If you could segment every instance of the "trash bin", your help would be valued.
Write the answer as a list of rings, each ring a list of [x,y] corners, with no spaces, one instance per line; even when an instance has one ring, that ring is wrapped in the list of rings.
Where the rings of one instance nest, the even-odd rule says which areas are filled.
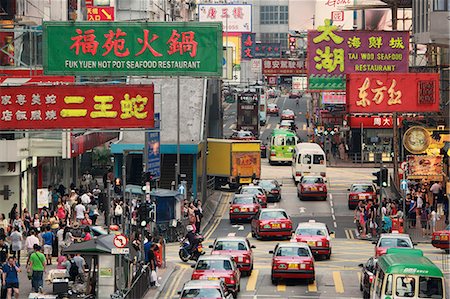
[[[403,219],[392,219],[392,231],[399,231],[397,232],[402,233],[404,232],[403,225]]]

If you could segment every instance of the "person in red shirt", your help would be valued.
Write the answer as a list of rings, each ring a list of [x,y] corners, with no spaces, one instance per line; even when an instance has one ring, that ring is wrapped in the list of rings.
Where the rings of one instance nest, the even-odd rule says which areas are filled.
[[[90,229],[87,225],[84,229],[84,234],[85,232],[84,236],[83,241],[87,241],[92,239],[92,235],[91,234]]]

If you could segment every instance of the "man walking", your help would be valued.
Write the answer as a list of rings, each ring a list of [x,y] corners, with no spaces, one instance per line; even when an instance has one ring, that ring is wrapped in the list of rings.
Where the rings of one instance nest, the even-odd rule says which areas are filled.
[[[52,263],[52,254],[53,244],[55,240],[55,237],[52,231],[50,226],[46,226],[45,231],[42,235],[43,244],[45,257],[46,257],[46,263],[47,265],[51,265]]]
[[[31,268],[32,272],[32,277],[31,281],[33,290],[36,292],[42,292],[43,288],[43,274],[45,270],[45,258],[44,254],[41,253],[41,246],[37,245],[35,245],[35,251],[30,255],[29,260],[29,267]]]
[[[7,293],[7,298],[10,299],[12,298],[12,294],[14,293],[15,298],[19,299],[19,282],[18,273],[22,271],[21,270],[15,259],[16,258],[10,257],[8,259],[8,263],[6,263],[3,267],[3,274],[2,276],[3,286],[5,286]]]

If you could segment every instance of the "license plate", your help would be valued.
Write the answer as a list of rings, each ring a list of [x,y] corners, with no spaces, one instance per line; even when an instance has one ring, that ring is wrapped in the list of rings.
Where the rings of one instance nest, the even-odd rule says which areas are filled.
[[[359,199],[365,199],[365,195],[359,195]]]
[[[291,269],[297,269],[298,268],[297,264],[289,264],[288,268]]]
[[[219,280],[219,278],[217,277],[208,277],[208,280]]]
[[[441,235],[441,240],[448,240],[448,236],[446,235]]]
[[[274,224],[272,224],[272,228],[280,228],[280,224],[276,223]]]
[[[310,174],[310,172],[305,172],[302,174],[306,175]]]
[[[310,190],[313,191],[317,191],[317,188],[315,187],[311,187]]]
[[[310,246],[315,246],[315,242],[313,241],[309,241],[306,243]]]
[[[243,212],[247,212],[248,209],[246,208],[241,208],[242,213]]]
[[[245,183],[243,184],[247,183],[251,183],[252,181],[252,179],[250,178],[240,178],[240,183]]]

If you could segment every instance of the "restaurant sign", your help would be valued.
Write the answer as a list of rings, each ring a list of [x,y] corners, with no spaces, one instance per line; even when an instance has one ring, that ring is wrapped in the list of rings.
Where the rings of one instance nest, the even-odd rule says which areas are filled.
[[[154,85],[112,85],[66,86],[61,85],[57,88],[50,86],[31,86],[1,87],[0,92],[0,130],[31,129],[31,130],[48,129],[103,128],[154,128]]]
[[[365,73],[363,74],[351,74],[347,75],[346,91],[347,99],[348,113],[378,113],[409,112],[413,113],[422,112],[439,112],[439,74],[423,73],[381,73],[377,74],[371,73]]]
[[[409,33],[405,31],[368,31],[340,30],[327,19],[324,25],[319,26],[317,30],[308,31],[308,53],[312,53],[308,57],[308,72],[311,77],[309,83],[309,90],[326,90],[339,89],[344,88],[345,74],[356,73],[382,73],[386,72],[403,73],[408,72]],[[327,82],[325,81],[339,78],[340,82]]]
[[[278,58],[269,58],[267,59],[263,59],[263,64],[262,71],[264,75],[292,75],[305,74],[306,72],[303,61],[298,59]]]
[[[372,116],[350,116],[348,120],[351,128],[377,129],[393,129],[393,116],[376,116],[370,115]],[[396,122],[400,128],[402,124],[402,118],[398,117]]]
[[[110,76],[119,75],[169,75],[192,76],[222,76],[222,23],[178,22],[167,23],[97,22],[43,22],[43,65],[45,74],[64,75]]]

